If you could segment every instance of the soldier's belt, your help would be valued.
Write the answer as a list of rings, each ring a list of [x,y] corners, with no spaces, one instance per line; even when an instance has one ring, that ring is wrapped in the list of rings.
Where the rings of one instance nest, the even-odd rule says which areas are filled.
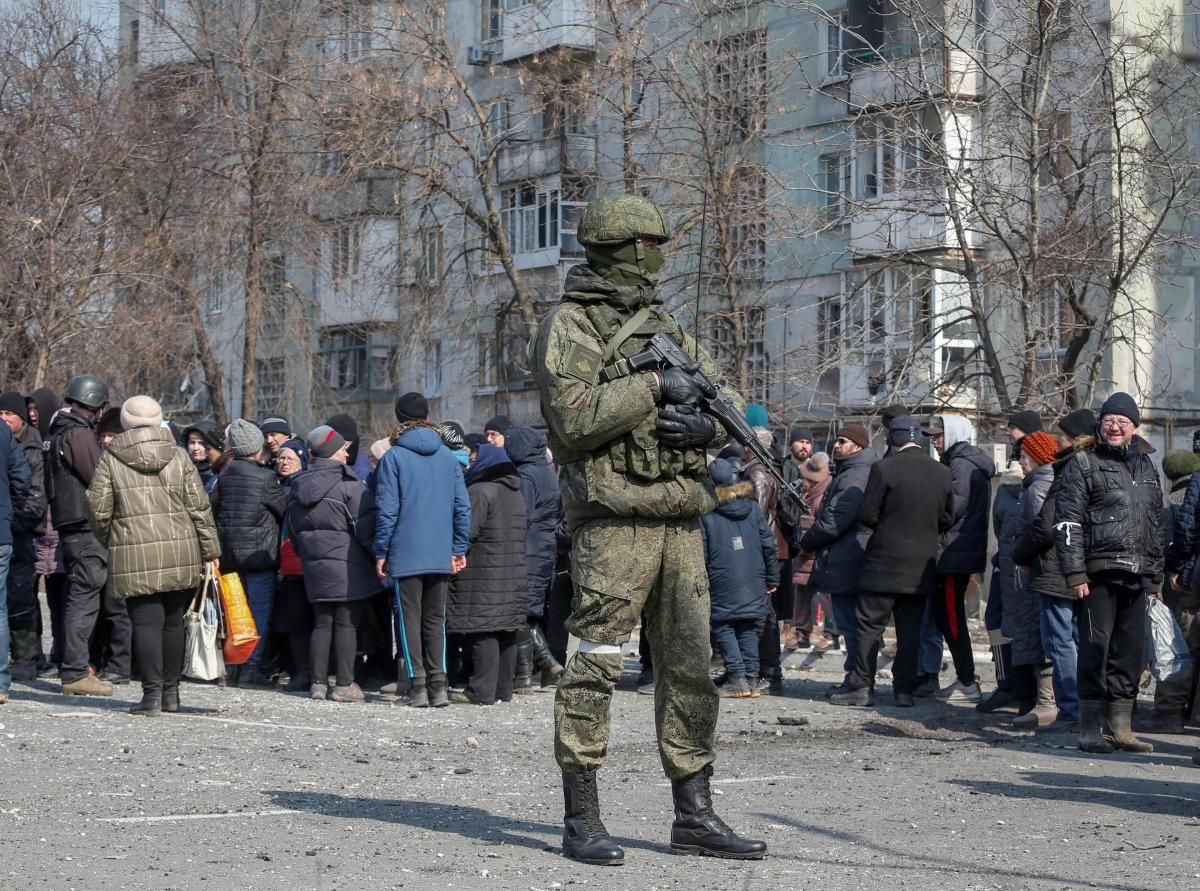
[[[599,376],[601,381],[606,383],[629,375],[635,371],[629,359],[621,359],[603,368],[600,372]]]

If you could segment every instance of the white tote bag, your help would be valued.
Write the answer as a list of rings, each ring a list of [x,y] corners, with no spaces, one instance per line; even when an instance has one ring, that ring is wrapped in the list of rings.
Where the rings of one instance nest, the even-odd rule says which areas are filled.
[[[215,576],[210,565],[206,565],[204,579],[184,618],[185,634],[185,653],[183,675],[194,679],[209,681],[216,679],[223,672],[223,663],[219,641],[220,620]]]

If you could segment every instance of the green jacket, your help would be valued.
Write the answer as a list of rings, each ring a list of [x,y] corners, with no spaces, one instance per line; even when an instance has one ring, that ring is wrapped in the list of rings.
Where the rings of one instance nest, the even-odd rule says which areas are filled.
[[[220,549],[210,506],[194,464],[175,443],[169,431],[161,428],[136,428],[118,435],[100,458],[87,498],[92,530],[101,543],[109,549],[109,576],[115,597],[122,598],[197,587],[202,577],[202,563],[219,557]]]
[[[530,362],[539,388],[542,414],[548,425],[550,447],[561,467],[560,482],[567,520],[571,529],[591,519],[614,516],[635,516],[659,519],[686,519],[700,516],[716,508],[717,498],[706,471],[706,456],[702,449],[682,451],[661,446],[654,428],[658,410],[653,398],[648,371],[602,383],[599,379],[608,342],[643,303],[654,309],[649,318],[615,353],[624,359],[644,350],[651,336],[661,331],[671,334],[690,356],[699,358],[704,373],[720,388],[722,376],[713,362],[658,303],[651,289],[614,285],[583,264],[568,271],[563,301],[546,316],[530,344]],[[724,442],[724,431],[718,423],[716,442]]]

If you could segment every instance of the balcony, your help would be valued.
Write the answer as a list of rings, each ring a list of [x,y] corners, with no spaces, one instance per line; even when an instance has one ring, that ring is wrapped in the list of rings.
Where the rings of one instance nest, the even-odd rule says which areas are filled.
[[[492,41],[489,50],[494,61],[504,64],[558,50],[594,52],[596,45],[596,26],[588,0],[535,0],[529,3],[522,0],[507,0],[500,25],[498,39]]]
[[[967,100],[982,98],[982,81],[976,60],[961,49],[944,49],[938,46],[886,43],[877,49],[867,47],[847,52],[844,64],[847,80],[848,101],[851,107],[862,108],[901,104],[929,96],[947,96]]]
[[[597,152],[597,138],[591,135],[564,133],[527,141],[510,140],[500,147],[497,153],[497,175],[499,183],[541,179],[563,173],[572,174],[589,172],[595,168]]]
[[[861,257],[870,257],[938,249],[957,249],[959,245],[950,220],[946,215],[928,207],[914,210],[914,204],[898,198],[882,199],[876,205],[856,210],[850,219],[849,234],[849,245],[852,252]]]

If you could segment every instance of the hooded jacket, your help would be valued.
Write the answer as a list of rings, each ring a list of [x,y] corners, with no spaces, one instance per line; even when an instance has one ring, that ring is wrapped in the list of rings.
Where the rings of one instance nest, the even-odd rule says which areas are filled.
[[[546,458],[546,440],[542,434],[528,426],[510,427],[505,436],[504,449],[520,477],[522,494],[525,502],[528,532],[525,544],[528,580],[528,616],[540,619],[544,614],[546,594],[553,578],[556,555],[555,531],[562,518],[562,502],[557,479]]]
[[[57,394],[48,388],[43,387],[34,391],[27,396],[27,401],[33,401],[38,408],[38,419],[37,430],[43,441],[47,441],[52,421],[55,414],[60,408],[62,404]]]
[[[287,486],[288,505],[285,527],[302,564],[305,589],[309,602],[346,602],[364,599],[378,592],[382,585],[376,574],[372,548],[375,533],[376,509],[373,497],[349,467],[326,458],[313,458],[307,468],[289,478]]]
[[[521,478],[504,449],[483,444],[465,477],[470,504],[470,538],[466,568],[453,578],[446,607],[447,630],[452,633],[483,633],[517,629],[526,626],[526,598],[528,581],[526,555],[527,524]],[[506,435],[506,449],[510,440],[511,429]]]
[[[981,572],[986,568],[989,539],[988,532],[991,492],[991,479],[995,474],[995,462],[971,443],[973,428],[967,419],[957,415],[942,415],[944,450],[940,461],[951,470],[954,498],[954,523],[944,536],[937,566],[938,572],[944,574],[965,574]]]
[[[747,481],[715,489],[720,502],[716,510],[700,519],[711,598],[711,617],[714,622],[764,618],[768,612],[767,588],[777,586],[779,582],[779,565],[777,557],[775,536],[754,496],[754,486]]]
[[[393,579],[420,575],[450,575],[451,557],[465,555],[469,542],[471,511],[461,468],[456,458],[444,444],[436,428],[423,422],[413,422],[399,427],[393,436],[394,444],[384,455],[377,468],[375,478],[375,499],[378,512],[374,545],[375,558],[386,559],[388,576]]]
[[[260,572],[273,570],[278,566],[280,529],[287,504],[286,497],[274,471],[250,458],[237,457],[220,474],[209,495],[221,543],[223,572]]]
[[[715,364],[664,310],[652,287],[618,286],[582,264],[568,271],[563,299],[542,322],[530,345],[530,361],[540,393],[542,415],[548,423],[550,447],[561,466],[560,483],[567,520],[573,529],[588,520],[615,516],[673,520],[699,517],[717,505],[702,449],[679,450],[660,446],[655,426],[658,413],[649,372],[636,372],[602,383],[600,373],[607,364],[631,357],[644,350],[654,333],[666,333],[698,360],[705,375],[719,388],[724,380]],[[646,320],[605,359],[606,351],[622,327],[643,307],[649,310]],[[718,423],[713,442],[723,442],[726,433]],[[739,413],[744,408],[733,395]]]
[[[56,413],[50,425],[50,444],[46,451],[46,485],[53,525],[56,530],[81,531],[88,525],[88,513],[86,491],[92,480],[100,455],[100,450],[94,431],[95,421],[73,406],[68,406]]]
[[[1055,509],[1055,543],[1059,564],[1069,587],[1088,582],[1089,575],[1112,571],[1143,580],[1149,590],[1160,590],[1164,566],[1163,545],[1163,496],[1157,471],[1150,456],[1155,449],[1137,434],[1125,449],[1116,449],[1101,440],[1085,437],[1076,440],[1077,448],[1061,472]]]
[[[800,550],[815,552],[816,556],[808,585],[824,594],[857,594],[859,574],[862,570],[867,543],[872,531],[859,522],[859,510],[872,467],[878,459],[875,451],[869,447],[846,458],[835,461],[835,472],[832,482],[816,512],[813,524],[799,540]]]
[[[203,563],[221,556],[214,519],[197,471],[166,428],[137,427],[118,435],[101,456],[86,496],[92,530],[99,542],[109,549],[109,578],[115,597],[123,598],[195,588],[202,579]]]

